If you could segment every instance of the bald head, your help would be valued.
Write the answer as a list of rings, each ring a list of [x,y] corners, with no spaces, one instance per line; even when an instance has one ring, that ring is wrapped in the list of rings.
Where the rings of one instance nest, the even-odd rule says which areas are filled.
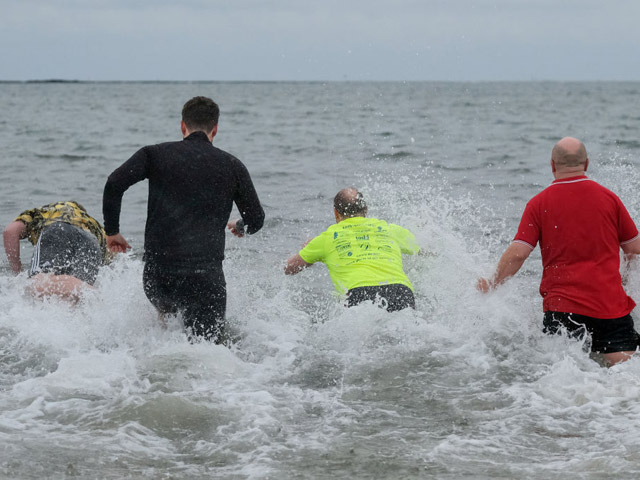
[[[586,149],[583,143],[578,139],[570,137],[565,137],[558,142],[554,147],[552,151],[552,155],[551,159],[557,168],[572,167],[577,167],[586,165],[588,159]]]
[[[366,216],[367,210],[367,206],[361,193],[354,187],[349,187],[339,191],[334,198],[334,207],[337,213],[342,217],[346,218],[360,216]]]

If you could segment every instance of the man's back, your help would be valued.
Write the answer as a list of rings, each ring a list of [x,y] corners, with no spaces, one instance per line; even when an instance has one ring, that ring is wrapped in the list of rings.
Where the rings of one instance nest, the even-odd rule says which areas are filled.
[[[82,229],[94,235],[98,241],[106,261],[107,255],[106,240],[104,230],[97,220],[90,216],[82,205],[74,201],[62,201],[45,205],[41,207],[24,211],[15,219],[22,222],[26,225],[26,234],[32,244],[36,244],[43,229],[47,226],[57,222],[64,222]]]
[[[262,226],[264,214],[247,170],[241,162],[231,155],[213,146],[204,132],[195,132],[183,140],[145,147],[139,151],[109,177],[107,187],[123,191],[132,184],[145,178],[149,178],[149,197],[145,235],[145,258],[152,258],[159,263],[185,267],[221,261],[224,257],[225,229],[234,201],[250,226],[256,230]],[[109,226],[109,212],[112,206],[107,206],[105,213],[105,223]]]
[[[341,293],[354,288],[387,284],[401,284],[413,288],[402,268],[402,253],[414,254],[419,250],[414,236],[406,229],[374,218],[352,217],[333,225],[319,236],[312,240],[300,253],[303,259],[310,263],[321,261],[327,265],[336,289]]]
[[[635,305],[622,289],[620,273],[620,244],[632,240],[638,233],[624,206],[615,194],[584,176],[580,176],[556,181],[528,203],[517,233],[514,240],[526,243],[533,247],[539,242],[544,270],[540,289],[546,311],[572,312],[599,318],[616,318],[628,314]]]
[[[527,204],[514,239],[502,255],[492,278],[478,278],[477,289],[486,293],[517,273],[539,241],[544,271],[539,293],[543,296],[544,332],[552,335],[565,333],[580,340],[590,336],[590,350],[608,366],[628,360],[637,350],[640,340],[630,313],[636,304],[623,290],[620,273],[620,250],[630,256],[640,254],[640,239],[637,228],[623,204],[616,195],[586,177],[589,161],[585,145],[575,137],[564,137],[556,143],[552,150],[550,166],[555,180],[552,185],[536,196]]]
[[[131,247],[120,232],[119,219],[122,197],[128,187],[144,179],[149,179],[149,195],[145,239],[145,265],[143,275],[144,293],[161,315],[180,313],[188,336],[219,342],[223,341],[227,294],[222,262],[224,255],[226,226],[236,237],[257,232],[263,225],[264,213],[247,169],[237,158],[211,145],[218,129],[219,107],[212,99],[201,96],[190,98],[183,106],[180,127],[183,137],[182,141],[143,147],[110,175],[105,185],[103,200],[103,210],[108,247],[113,251],[124,252]],[[234,202],[237,206],[242,218],[227,224]]]

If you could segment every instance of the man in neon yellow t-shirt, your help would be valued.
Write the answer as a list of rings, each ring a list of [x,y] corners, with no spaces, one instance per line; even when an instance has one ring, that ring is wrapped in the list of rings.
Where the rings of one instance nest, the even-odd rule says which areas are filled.
[[[351,186],[340,191],[334,198],[334,214],[337,222],[321,234],[308,242],[302,250],[288,259],[284,274],[294,275],[316,262],[321,262],[326,264],[336,290],[341,294],[347,294],[347,306],[353,306],[365,301],[374,301],[389,311],[401,310],[407,307],[415,308],[413,287],[403,270],[402,254],[416,254],[420,249],[413,234],[402,227],[373,218],[366,218],[367,206],[361,193]]]

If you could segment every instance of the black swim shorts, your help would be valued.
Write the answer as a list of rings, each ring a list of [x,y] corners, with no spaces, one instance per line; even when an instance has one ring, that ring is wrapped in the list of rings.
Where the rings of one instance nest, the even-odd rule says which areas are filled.
[[[609,353],[625,351],[634,351],[640,344],[640,336],[634,327],[634,321],[630,314],[623,317],[610,319],[600,319],[582,315],[570,313],[548,311],[544,313],[543,332],[550,334],[560,334],[563,330],[573,338],[582,339],[588,334],[591,338],[591,351],[598,353]]]
[[[346,306],[351,307],[357,305],[365,301],[372,301],[380,306],[390,312],[401,310],[410,307],[415,309],[415,299],[412,290],[407,286],[400,284],[388,284],[390,285],[368,286],[354,288],[348,291]]]
[[[97,239],[94,235],[80,228],[64,222],[56,222],[43,228],[33,253],[32,262],[29,273],[30,277],[39,273],[51,273],[57,275],[71,275],[91,285],[95,282],[99,268],[103,263],[103,254]]]
[[[169,314],[180,313],[183,318],[184,325],[190,338],[196,337],[219,343],[223,341],[224,322],[226,310],[226,283],[221,265],[203,270],[182,268],[178,269],[151,261],[147,261],[144,268],[143,283],[145,293],[149,300],[160,312]]]

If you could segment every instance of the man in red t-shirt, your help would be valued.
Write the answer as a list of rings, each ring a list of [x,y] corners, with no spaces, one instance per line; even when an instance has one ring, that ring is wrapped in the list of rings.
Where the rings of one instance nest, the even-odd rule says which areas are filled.
[[[552,150],[551,167],[556,181],[528,202],[514,240],[501,257],[496,272],[491,279],[479,278],[477,287],[480,291],[487,292],[515,274],[539,242],[544,270],[539,290],[543,298],[544,331],[553,334],[566,330],[571,336],[580,337],[590,333],[592,352],[600,354],[606,364],[611,365],[628,359],[640,344],[640,337],[635,330],[631,314],[636,303],[624,292],[620,272],[620,248],[627,255],[640,254],[640,238],[634,223],[618,196],[585,176],[589,162],[584,144],[575,138],[566,137],[559,141]]]

